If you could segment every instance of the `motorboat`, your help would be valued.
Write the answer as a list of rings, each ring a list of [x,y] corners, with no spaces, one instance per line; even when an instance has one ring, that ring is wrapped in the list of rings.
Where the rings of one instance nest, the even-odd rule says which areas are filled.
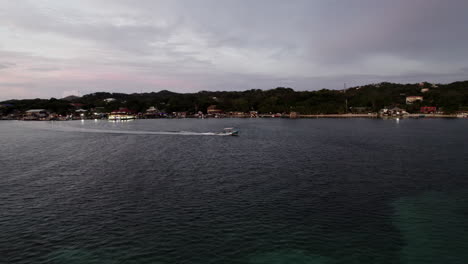
[[[218,135],[234,136],[238,136],[239,135],[239,131],[234,128],[224,128],[222,132],[218,133]]]

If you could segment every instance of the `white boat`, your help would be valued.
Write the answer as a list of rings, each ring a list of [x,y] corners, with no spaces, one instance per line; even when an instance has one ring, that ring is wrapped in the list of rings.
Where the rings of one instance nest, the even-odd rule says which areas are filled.
[[[233,136],[237,136],[239,135],[239,131],[234,128],[225,128],[222,130],[224,131],[217,134],[222,135]]]
[[[121,109],[113,111],[109,116],[108,119],[112,121],[120,121],[131,120],[136,119],[136,116],[133,111],[130,110],[125,108],[121,108]]]

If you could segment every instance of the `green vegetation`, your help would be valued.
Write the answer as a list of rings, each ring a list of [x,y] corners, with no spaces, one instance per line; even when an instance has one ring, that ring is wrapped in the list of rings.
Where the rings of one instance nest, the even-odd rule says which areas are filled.
[[[43,108],[59,114],[65,114],[76,108],[70,103],[81,103],[80,108],[91,109],[98,107],[107,112],[123,107],[139,112],[143,112],[152,105],[167,113],[184,111],[189,113],[206,112],[207,106],[214,105],[226,112],[233,111],[240,111],[245,112],[253,110],[263,113],[279,113],[295,111],[304,114],[336,114],[359,111],[364,112],[376,112],[382,108],[396,106],[406,109],[410,112],[418,112],[421,106],[435,106],[447,113],[451,113],[462,110],[466,110],[468,106],[468,81],[446,84],[433,85],[429,83],[415,84],[408,84],[382,83],[350,88],[346,90],[295,91],[290,88],[281,87],[269,90],[248,90],[240,92],[216,91],[203,91],[196,93],[176,93],[164,90],[159,92],[133,94],[113,93],[101,92],[85,95],[81,97],[58,99],[53,98],[49,99],[11,100],[1,102],[0,114],[5,114],[37,108]],[[406,105],[406,96],[423,96],[425,100],[410,105]],[[115,98],[113,102],[105,102],[105,98]],[[422,88],[430,89],[423,93]]]

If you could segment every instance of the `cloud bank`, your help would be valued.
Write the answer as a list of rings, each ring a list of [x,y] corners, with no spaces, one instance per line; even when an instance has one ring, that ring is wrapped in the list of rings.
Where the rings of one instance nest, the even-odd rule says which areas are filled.
[[[156,91],[164,89],[180,92],[193,92],[201,90],[226,90],[267,89],[285,85],[298,90],[341,89],[345,81],[349,86],[382,81],[407,82],[429,81],[434,82],[446,82],[468,79],[468,32],[467,1],[403,0],[388,1],[362,0],[349,1],[327,0],[310,1],[306,0],[281,1],[277,0],[201,0],[197,1],[161,0],[83,0],[79,1],[65,0],[0,0],[0,99],[42,97],[60,97],[73,91],[83,94],[97,91],[132,92]]]

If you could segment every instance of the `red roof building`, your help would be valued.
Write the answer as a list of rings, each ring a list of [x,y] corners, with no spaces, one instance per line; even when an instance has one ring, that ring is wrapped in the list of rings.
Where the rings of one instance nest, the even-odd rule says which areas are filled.
[[[423,113],[428,114],[435,113],[437,109],[436,107],[429,106],[425,106],[420,108],[420,112]]]
[[[72,105],[73,107],[79,109],[77,108],[81,108],[85,105],[81,103],[70,103],[71,107]]]

